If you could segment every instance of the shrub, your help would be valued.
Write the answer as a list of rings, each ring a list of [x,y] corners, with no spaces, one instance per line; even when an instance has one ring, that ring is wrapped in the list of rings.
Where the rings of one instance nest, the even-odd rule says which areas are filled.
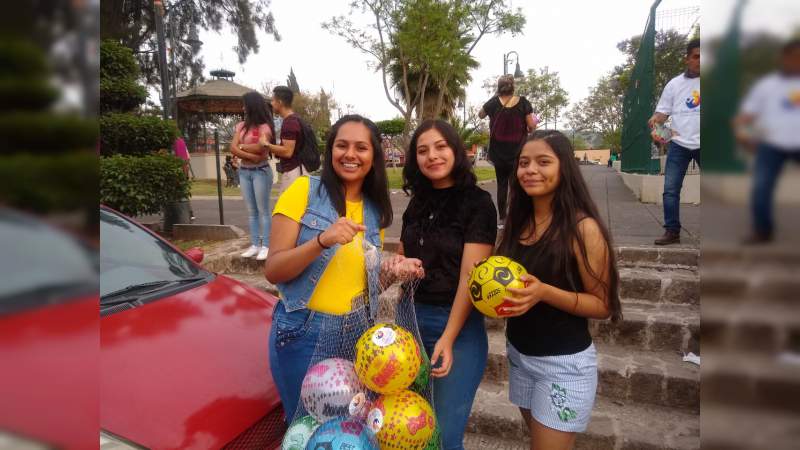
[[[93,152],[75,152],[70,154],[52,155],[37,155],[27,154],[7,155],[0,158],[0,177],[3,181],[0,185],[0,202],[8,206],[41,213],[73,210],[79,208],[96,207],[97,203],[98,170],[97,157]]]
[[[123,113],[110,113],[100,116],[101,154],[107,156],[115,154],[136,155],[145,155],[161,149],[171,149],[177,135],[177,128],[174,121],[165,121],[155,116],[140,116]]]
[[[0,41],[0,76],[5,77],[39,78],[50,73],[46,57],[42,50],[31,42],[9,39],[4,39]]]
[[[55,88],[47,84],[46,80],[40,79],[24,79],[0,78],[0,110],[5,111],[32,111],[45,109],[58,99],[59,95],[59,91]]]
[[[167,204],[190,197],[190,182],[182,170],[183,161],[171,155],[158,153],[146,156],[129,156],[117,155],[100,158],[100,202],[130,216],[136,216],[160,213]]]
[[[108,39],[101,41],[100,52],[100,79],[128,79],[135,80],[140,75],[140,69],[134,56],[132,50],[113,40]]]
[[[44,112],[40,113],[17,113],[0,115],[0,148],[4,152],[30,151],[52,153],[81,149],[92,149],[96,147],[98,130],[97,125],[94,121],[89,121],[75,116],[59,115]]]
[[[146,101],[147,97],[147,93],[145,88],[134,81],[129,79],[100,79],[100,111],[102,113],[116,111],[123,112],[133,110]]]

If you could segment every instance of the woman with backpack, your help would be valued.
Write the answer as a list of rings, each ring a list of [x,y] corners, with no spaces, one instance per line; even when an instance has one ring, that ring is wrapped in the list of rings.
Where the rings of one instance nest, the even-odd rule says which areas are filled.
[[[231,153],[241,159],[239,170],[239,181],[241,190],[248,212],[251,246],[241,256],[247,258],[255,256],[257,260],[266,260],[269,250],[269,239],[271,220],[270,197],[273,181],[273,174],[268,161],[269,155],[267,144],[274,141],[274,124],[272,114],[264,98],[258,92],[249,92],[243,95],[244,109],[244,121],[237,123],[230,148]]]
[[[495,169],[497,181],[497,198],[500,221],[498,228],[502,229],[506,214],[506,204],[508,192],[508,181],[514,169],[514,162],[521,146],[528,133],[534,131],[536,127],[532,106],[524,96],[514,96],[514,80],[512,75],[503,75],[497,81],[497,94],[484,104],[479,114],[480,119],[489,116],[490,120],[490,139],[488,156]]]

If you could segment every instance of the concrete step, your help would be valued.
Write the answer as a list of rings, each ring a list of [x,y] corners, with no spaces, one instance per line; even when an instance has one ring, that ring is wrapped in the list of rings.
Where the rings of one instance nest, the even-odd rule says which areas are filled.
[[[786,303],[794,305],[800,296],[800,268],[765,264],[759,266],[747,267],[739,265],[702,267],[700,271],[702,279],[702,297],[725,297],[731,301],[758,300],[767,303]]]
[[[703,406],[701,430],[703,445],[703,449],[714,450],[748,450],[755,449],[796,450],[800,441],[800,415],[778,411],[749,408],[734,408],[727,406],[704,402]]]
[[[614,401],[603,396],[597,396],[592,413],[591,421],[586,432],[579,434],[575,448],[582,449],[654,448],[663,449],[697,449],[700,445],[700,422],[698,414],[679,409]],[[528,442],[529,435],[518,408],[509,402],[507,388],[505,384],[483,382],[479,387],[467,428],[467,432],[488,436],[503,436],[506,440]]]
[[[640,350],[678,352],[692,352],[699,354],[700,311],[698,307],[693,305],[669,304],[654,304],[649,302],[631,301],[623,301],[623,321],[615,324],[610,321],[589,320],[589,328],[595,342],[611,344],[624,347],[631,347]]]
[[[465,450],[530,450],[530,445],[528,440],[521,440],[505,439],[497,437],[473,433],[465,433],[463,443]]]
[[[797,249],[778,242],[767,245],[757,246],[750,246],[730,245],[724,246],[704,242],[700,259],[701,267],[722,266],[758,267],[768,264],[773,264],[785,267],[789,266],[800,267],[800,253]]]
[[[700,367],[682,360],[682,355],[676,352],[645,352],[598,343],[596,347],[598,355],[598,393],[612,399],[626,402],[655,404],[663,406],[683,408],[699,411],[700,405]],[[508,380],[508,360],[506,354],[506,340],[502,332],[493,331],[489,333],[489,353],[483,381],[493,383],[500,383]]]
[[[800,307],[787,304],[771,304],[756,300],[732,301],[727,297],[709,296],[703,298],[702,313],[702,328],[701,333],[703,346],[708,349],[713,348],[719,351],[724,349],[775,354],[785,351],[800,352]]]
[[[699,304],[700,296],[700,278],[696,270],[692,270],[676,268],[671,269],[637,268],[623,268],[619,268],[620,278],[620,298],[645,300],[657,303]]]
[[[673,268],[697,270],[700,256],[700,250],[691,248],[653,247],[638,247],[620,246],[616,248],[617,262],[619,267],[662,268]]]
[[[707,402],[742,407],[770,409],[800,414],[800,404],[797,400],[800,396],[800,354],[765,355],[756,353],[734,353],[720,354],[716,352],[706,352],[702,361],[703,387],[701,394],[703,405]]]

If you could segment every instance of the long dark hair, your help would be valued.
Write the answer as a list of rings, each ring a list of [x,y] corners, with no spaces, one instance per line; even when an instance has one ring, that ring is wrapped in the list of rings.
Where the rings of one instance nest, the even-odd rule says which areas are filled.
[[[422,122],[413,133],[409,146],[406,152],[403,174],[403,189],[406,194],[415,195],[432,190],[433,188],[431,181],[421,173],[416,157],[418,140],[421,134],[432,129],[439,131],[453,152],[455,158],[451,176],[456,187],[461,188],[475,186],[477,181],[466,153],[466,149],[464,144],[454,127],[445,121],[437,119],[429,119]]]
[[[275,129],[273,116],[271,109],[262,95],[254,91],[245,93],[242,97],[245,111],[244,118],[244,125],[242,129],[244,136],[252,128],[256,128],[262,124],[267,124],[271,131],[272,136],[270,142],[275,144]]]
[[[602,282],[600,275],[593,272],[592,268],[587,266],[590,275],[600,281],[607,291],[612,321],[617,322],[623,318],[619,298],[619,275],[610,235],[597,210],[575,159],[572,145],[566,136],[556,130],[540,130],[528,136],[526,143],[541,140],[548,144],[559,160],[560,172],[560,180],[553,197],[551,224],[540,239],[553,241],[556,249],[555,267],[560,267],[569,278],[572,271],[568,269],[573,252],[573,244],[577,242],[579,250],[584,261],[588,261],[586,244],[578,230],[578,223],[585,218],[591,218],[596,221],[606,242],[609,268],[609,283]],[[521,186],[515,170],[509,181],[509,206],[505,224],[505,230],[498,250],[500,254],[508,255],[520,239],[527,239],[535,233],[534,207],[531,199]],[[518,167],[519,156],[518,152],[515,167]],[[577,285],[576,280],[571,280],[573,287]],[[530,234],[523,236],[526,230],[530,230]]]
[[[344,123],[353,122],[360,123],[366,126],[370,133],[370,139],[373,150],[373,158],[372,167],[364,180],[362,191],[364,197],[375,203],[379,211],[381,228],[387,228],[392,224],[393,214],[388,189],[388,183],[379,129],[372,121],[362,116],[353,114],[341,117],[332,127],[327,138],[320,179],[328,194],[335,208],[341,217],[346,216],[346,204],[344,187],[341,180],[334,170],[332,160],[332,149],[339,130]]]

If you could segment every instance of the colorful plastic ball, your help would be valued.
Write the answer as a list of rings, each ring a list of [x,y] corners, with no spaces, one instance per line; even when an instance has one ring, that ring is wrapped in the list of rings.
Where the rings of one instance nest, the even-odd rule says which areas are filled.
[[[434,433],[436,426],[436,420],[434,412],[428,402],[421,396],[409,390],[406,390],[395,394],[383,395],[377,399],[367,418],[367,426],[375,433],[382,450],[390,449],[415,450],[422,450],[428,445]]]
[[[424,449],[425,450],[441,450],[441,433],[438,422],[432,435]]]
[[[405,329],[395,324],[382,323],[376,325],[369,329],[361,336],[356,344],[355,370],[363,384],[373,391],[382,394],[389,394],[399,392],[408,388],[417,376],[421,363],[420,349],[413,335]]]
[[[527,272],[523,266],[507,257],[499,256],[491,256],[478,264],[472,271],[469,282],[469,289],[470,297],[475,307],[484,315],[495,318],[503,315],[498,311],[507,306],[514,306],[503,299],[512,295],[506,291],[510,288],[520,289],[524,287],[524,283],[519,278]]]
[[[303,416],[292,423],[287,430],[282,441],[281,450],[304,450],[308,441],[314,432],[319,427],[319,423],[311,416]]]
[[[307,450],[379,450],[378,444],[374,435],[366,426],[363,422],[353,419],[337,418],[329,421],[318,427],[309,440],[305,448]]]
[[[409,389],[423,396],[428,387],[431,373],[431,367],[430,360],[427,355],[423,350],[421,353],[421,364],[417,376],[413,382]]]
[[[307,412],[315,419],[321,423],[337,417],[346,417],[350,415],[350,404],[358,394],[365,395],[366,389],[356,376],[352,362],[339,358],[330,358],[321,361],[309,368],[301,386],[301,400]]]

